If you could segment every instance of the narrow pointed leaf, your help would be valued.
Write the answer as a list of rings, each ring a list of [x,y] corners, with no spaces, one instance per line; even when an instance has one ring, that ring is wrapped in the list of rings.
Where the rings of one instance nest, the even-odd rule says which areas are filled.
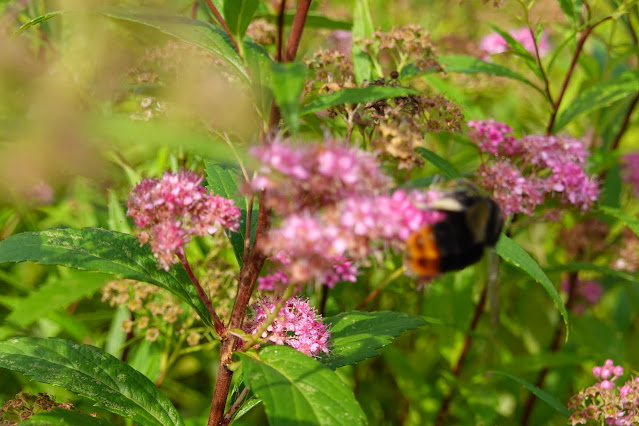
[[[410,95],[416,95],[419,93],[413,89],[398,87],[371,86],[363,88],[347,88],[316,99],[305,105],[301,112],[302,116],[310,113],[345,104],[355,104],[359,103],[370,102],[381,99],[385,99]]]
[[[184,269],[178,265],[167,271],[158,268],[156,261],[147,245],[141,247],[137,239],[130,235],[98,228],[89,228],[79,229],[62,228],[36,232],[19,233],[0,242],[0,263],[31,261],[45,265],[60,265],[78,269],[105,273],[154,284],[171,292],[190,305],[206,324],[211,324],[210,316]]]
[[[446,178],[453,180],[462,178],[462,176],[456,169],[452,164],[432,151],[421,147],[418,147],[416,150],[419,154],[429,162],[434,165],[439,169],[440,169]]]
[[[598,82],[579,92],[577,96],[560,114],[553,128],[554,133],[558,131],[574,120],[582,115],[610,105],[613,103],[639,93],[639,71],[627,71],[616,77],[610,81]]]
[[[233,35],[238,37],[241,40],[244,36],[253,16],[259,5],[259,0],[226,0],[224,3],[224,16],[228,27]]]
[[[379,349],[389,344],[392,340],[404,331],[417,328],[427,323],[422,318],[405,313],[393,312],[367,312],[351,311],[323,320],[327,324],[331,324],[331,340],[333,345],[330,356],[321,358],[322,363],[331,369],[335,369],[342,366],[354,364],[362,360],[379,355]]]
[[[23,32],[29,28],[33,26],[46,21],[54,17],[61,16],[67,12],[61,11],[55,11],[53,12],[47,13],[39,16],[29,21],[22,25],[19,29],[15,31],[12,37],[18,36]]]
[[[184,425],[181,416],[165,395],[149,380],[133,368],[109,354],[93,346],[79,344],[55,338],[44,339],[40,338],[16,338],[0,343],[0,367],[23,373],[37,381],[62,387],[94,401],[100,407],[141,424],[149,426]]]
[[[605,206],[601,206],[600,209],[603,213],[609,216],[613,217],[617,219],[623,223],[629,228],[637,235],[639,236],[639,219],[635,216],[630,215],[620,210],[621,209]]]
[[[502,234],[496,246],[497,252],[502,259],[525,272],[536,281],[542,285],[546,291],[551,297],[562,315],[566,328],[566,339],[568,339],[569,332],[568,321],[568,315],[565,306],[553,284],[535,260],[522,248],[515,242],[504,234]]]
[[[499,371],[492,371],[488,373],[497,374],[508,378],[520,384],[529,391],[538,397],[538,398],[546,403],[558,412],[566,417],[570,417],[571,413],[566,406],[562,404],[552,396],[546,392],[534,385],[524,380],[505,372]]]
[[[371,37],[374,30],[368,2],[368,0],[356,0],[353,16],[353,20],[352,37],[354,42]],[[357,85],[361,85],[364,81],[368,81],[372,80],[372,66],[371,61],[367,54],[361,49],[357,43],[353,43],[352,51],[353,59],[353,72]]]
[[[300,116],[300,97],[304,87],[307,69],[304,64],[297,62],[283,64],[277,63],[273,63],[272,68],[272,89],[275,100],[293,136],[298,132]]]
[[[261,398],[264,403],[270,425],[341,425],[348,426],[365,424],[365,415],[351,391],[339,376],[315,359],[286,346],[269,346],[260,351],[258,359],[242,353],[237,353],[242,362],[244,379],[254,394]]]

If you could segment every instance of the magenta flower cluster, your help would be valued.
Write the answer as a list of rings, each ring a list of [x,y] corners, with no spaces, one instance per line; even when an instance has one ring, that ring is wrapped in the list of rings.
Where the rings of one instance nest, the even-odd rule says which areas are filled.
[[[588,152],[580,141],[566,136],[546,136],[530,135],[517,139],[512,134],[512,127],[490,120],[488,121],[469,121],[469,137],[489,158],[484,161],[480,167],[478,173],[481,184],[491,192],[505,214],[523,213],[531,216],[536,207],[550,198],[556,198],[563,203],[569,203],[586,211],[599,196],[599,186],[595,179],[587,175],[584,168]]]
[[[480,43],[480,48],[490,55],[506,52],[509,48],[508,44],[503,36],[496,32],[492,32],[484,37]],[[520,43],[529,53],[535,55],[535,41],[532,36],[529,28],[523,27],[518,29],[510,31],[509,34],[514,39]],[[537,45],[540,57],[544,57],[550,50],[550,44],[547,33],[543,32],[537,41]]]
[[[615,366],[613,360],[607,359],[603,366],[595,366],[592,371],[597,383],[585,389],[580,390],[578,394],[571,397],[567,407],[573,412],[570,418],[572,425],[585,424],[589,421],[594,421],[600,424],[623,426],[639,424],[639,377],[632,378],[623,385],[617,389],[617,379],[625,373],[621,366]]]
[[[253,183],[254,189],[267,188],[273,211],[282,215],[281,223],[272,229],[260,248],[272,257],[284,250],[287,260],[278,264],[289,283],[302,283],[313,279],[331,286],[338,280],[353,281],[357,272],[350,261],[358,261],[382,249],[391,247],[402,248],[409,235],[426,225],[442,220],[442,214],[428,209],[428,205],[442,194],[432,191],[410,191],[398,190],[389,195],[390,179],[382,172],[375,157],[363,151],[343,146],[332,141],[324,145],[305,145],[295,148],[278,141],[255,152],[264,165]],[[281,274],[262,279],[262,288],[273,287],[283,279]]]
[[[240,212],[232,200],[210,194],[201,184],[203,179],[200,175],[189,171],[182,171],[177,173],[165,172],[161,179],[144,179],[132,190],[128,202],[127,216],[132,217],[136,226],[140,229],[137,236],[141,244],[150,243],[151,250],[158,261],[159,266],[167,270],[177,262],[176,255],[183,255],[185,245],[192,235],[202,236],[215,233],[220,227],[234,231],[238,230]]]
[[[623,160],[622,164],[624,181],[632,185],[635,195],[639,195],[639,152],[634,152],[623,155]]]
[[[309,303],[308,299],[296,296],[291,298],[285,303],[275,319],[262,334],[259,338],[278,345],[287,345],[309,356],[317,357],[322,353],[329,355],[329,343],[330,333],[326,325],[322,322],[322,318]],[[243,327],[243,331],[254,336],[259,331],[269,315],[274,313],[278,301],[263,297],[251,306],[253,313],[247,319]]]

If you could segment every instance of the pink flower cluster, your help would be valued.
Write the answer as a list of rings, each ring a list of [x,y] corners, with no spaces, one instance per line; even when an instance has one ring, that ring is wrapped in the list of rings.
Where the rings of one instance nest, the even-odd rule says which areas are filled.
[[[613,360],[607,359],[603,366],[595,366],[592,371],[597,383],[585,389],[580,390],[578,394],[571,397],[567,407],[573,412],[570,418],[573,426],[577,424],[585,424],[590,420],[602,424],[620,426],[635,425],[639,423],[639,377],[632,378],[617,390],[616,380],[625,372],[621,366],[615,366]]]
[[[490,55],[502,53],[508,50],[509,48],[507,41],[498,32],[492,32],[484,37],[480,43],[480,48]],[[535,41],[532,36],[529,28],[523,27],[509,32],[510,36],[517,41],[530,53],[535,55]],[[545,32],[542,32],[540,37],[537,41],[537,45],[540,57],[545,56],[550,50],[550,44],[548,36]]]
[[[639,152],[634,152],[623,155],[623,161],[622,165],[623,171],[623,177],[626,182],[632,185],[635,195],[639,195]]]
[[[530,135],[517,139],[512,136],[512,129],[506,124],[490,121],[469,121],[469,137],[484,152],[490,155],[490,159],[481,165],[478,172],[481,183],[487,189],[491,191],[505,214],[524,213],[531,216],[536,206],[543,203],[547,198],[555,196],[563,203],[570,203],[586,211],[599,196],[599,184],[583,171],[588,153],[581,142],[572,138],[563,136],[544,136]]]
[[[315,357],[323,353],[328,355],[330,334],[326,325],[322,322],[322,318],[309,303],[308,299],[296,296],[291,298],[284,304],[277,317],[260,337],[269,342],[279,345],[287,345],[307,355]],[[264,323],[268,316],[274,312],[278,301],[263,297],[250,307],[254,313],[249,316],[243,327],[243,331],[254,336]]]
[[[216,232],[219,226],[234,231],[238,230],[240,213],[232,200],[209,194],[201,185],[203,178],[194,172],[182,171],[177,173],[165,172],[161,179],[144,179],[132,190],[128,202],[127,216],[132,217],[136,226],[141,229],[137,235],[141,245],[149,242],[153,253],[161,267],[168,270],[172,264],[177,263],[176,255],[183,255],[185,245],[192,235],[202,236]]]
[[[603,294],[604,290],[603,286],[599,283],[594,281],[584,281],[578,280],[576,283],[576,288],[573,290],[575,301],[572,305],[572,310],[578,314],[582,314],[588,306],[593,306],[597,304]],[[561,287],[564,292],[570,292],[570,284],[568,280],[562,282]]]
[[[426,225],[432,224],[444,218],[442,213],[427,209],[430,203],[440,197],[441,193],[397,190],[389,196],[390,179],[382,172],[376,159],[370,153],[338,145],[333,140],[325,145],[306,145],[295,148],[277,141],[254,152],[264,164],[259,175],[252,185],[254,189],[267,188],[271,208],[283,216],[280,224],[271,230],[266,240],[261,242],[261,250],[272,256],[284,251],[287,260],[275,259],[280,272],[261,278],[260,289],[275,289],[285,284],[306,282],[313,279],[332,287],[337,281],[355,281],[356,271],[353,261],[358,261],[384,248],[402,248],[409,235]]]

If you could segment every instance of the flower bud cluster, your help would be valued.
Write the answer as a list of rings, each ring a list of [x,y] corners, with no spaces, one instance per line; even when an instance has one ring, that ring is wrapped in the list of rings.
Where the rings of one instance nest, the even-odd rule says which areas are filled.
[[[315,308],[310,305],[308,299],[296,296],[291,298],[285,303],[275,319],[262,334],[260,338],[278,345],[287,345],[309,356],[317,357],[322,353],[329,355],[329,342],[330,334],[327,327],[322,321],[322,316],[317,313]],[[253,312],[247,319],[243,327],[243,331],[254,336],[259,331],[269,315],[274,313],[278,301],[263,297],[250,307]]]
[[[25,392],[20,392],[13,399],[5,401],[3,405],[0,409],[0,425],[14,426],[19,424],[31,417],[37,414],[50,411],[55,408],[59,408],[67,410],[78,411],[71,403],[56,403],[54,398],[45,393],[39,393],[35,395]],[[97,417],[93,412],[91,415]]]
[[[471,129],[469,135],[472,141],[485,153],[489,155],[489,160],[482,163],[478,172],[480,183],[491,192],[505,214],[523,213],[531,216],[536,207],[552,197],[558,198],[561,203],[568,203],[578,207],[583,211],[588,210],[599,194],[599,186],[595,179],[588,176],[584,170],[587,152],[583,144],[575,139],[563,136],[544,136],[530,135],[517,139],[512,136],[512,127],[491,120],[487,121],[470,121],[468,124]]]
[[[567,407],[573,412],[570,418],[572,425],[585,424],[590,420],[602,424],[619,426],[634,425],[639,423],[639,377],[630,378],[621,388],[617,386],[617,379],[625,373],[621,366],[615,366],[613,360],[607,359],[603,366],[595,366],[592,371],[597,383],[587,388],[580,390],[578,394],[571,397]]]
[[[194,172],[182,171],[177,173],[166,172],[161,179],[144,179],[132,190],[128,202],[127,216],[132,217],[136,226],[141,229],[137,235],[141,244],[150,243],[151,250],[158,261],[159,266],[167,270],[177,262],[176,255],[183,255],[185,245],[192,235],[202,236],[214,234],[220,227],[234,231],[238,230],[240,212],[232,200],[210,194],[201,185],[203,178]]]

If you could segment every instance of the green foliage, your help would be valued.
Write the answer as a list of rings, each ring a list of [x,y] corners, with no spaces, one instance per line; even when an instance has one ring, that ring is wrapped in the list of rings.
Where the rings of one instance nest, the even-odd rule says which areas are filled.
[[[26,426],[108,426],[113,424],[101,418],[93,417],[89,415],[80,413],[74,411],[57,408],[50,412],[46,412],[35,415],[19,424]]]
[[[271,346],[260,350],[259,358],[248,354],[239,353],[247,383],[255,394],[262,398],[271,425],[299,424],[304,423],[319,425],[358,425],[365,424],[365,416],[349,388],[336,374],[316,360],[286,346]]]
[[[61,265],[84,270],[100,272],[154,284],[171,292],[189,304],[204,321],[210,324],[210,317],[203,303],[197,296],[196,291],[183,268],[179,265],[167,272],[158,268],[157,264],[147,245],[140,247],[138,240],[133,236],[97,228],[86,228],[81,230],[71,229],[55,229],[39,232],[21,233],[10,237],[0,243],[0,263],[32,261],[45,265]]]
[[[303,90],[306,79],[307,69],[302,63],[292,62],[294,63],[279,64],[275,62],[272,66],[272,89],[275,100],[286,122],[291,133],[295,135],[298,133],[300,121],[300,96]]]
[[[252,18],[259,5],[259,0],[226,0],[224,3],[224,15],[228,26],[234,36],[241,40],[244,36]]]
[[[38,381],[64,387],[96,402],[97,406],[142,424],[163,426],[172,425],[184,425],[183,420],[171,402],[158,390],[154,384],[134,369],[111,355],[92,346],[82,345],[59,339],[23,338],[15,338],[0,343],[0,367],[18,371]]]
[[[304,106],[300,115],[305,115],[337,106],[345,104],[355,104],[369,102],[381,99],[411,95],[419,93],[412,89],[397,87],[370,86],[363,88],[349,88],[341,90],[313,100]]]

